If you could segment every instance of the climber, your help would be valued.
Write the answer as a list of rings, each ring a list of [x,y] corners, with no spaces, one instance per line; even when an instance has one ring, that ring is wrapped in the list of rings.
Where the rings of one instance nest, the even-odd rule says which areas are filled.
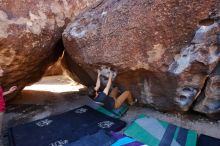
[[[1,83],[0,86],[0,145],[2,144],[1,139],[2,141],[2,129],[3,119],[5,108],[5,103],[4,98],[3,96],[13,93],[16,89],[17,91],[17,87],[15,86],[11,87],[9,90],[4,92],[1,86]],[[4,72],[2,68],[1,67],[0,65],[0,77],[2,77]]]
[[[99,103],[105,107],[106,109],[110,110],[120,108],[122,104],[126,101],[128,102],[128,104],[132,105],[137,101],[135,100],[134,102],[134,100],[130,92],[131,91],[127,91],[123,92],[119,97],[118,95],[119,91],[117,87],[113,88],[110,94],[109,93],[110,88],[112,83],[112,75],[113,77],[111,70],[110,72],[107,84],[104,90],[102,91],[98,90],[100,89],[100,76],[101,74],[99,69],[98,72],[98,73],[96,85],[95,87],[90,87],[88,90],[88,96],[94,100],[95,102]]]

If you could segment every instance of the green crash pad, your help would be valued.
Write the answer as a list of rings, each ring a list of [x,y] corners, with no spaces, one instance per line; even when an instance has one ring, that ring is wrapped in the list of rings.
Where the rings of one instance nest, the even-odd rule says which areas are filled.
[[[90,100],[88,103],[88,105],[94,109],[95,109],[100,112],[111,117],[118,118],[122,117],[127,111],[129,109],[129,105],[126,103],[122,104],[122,106],[120,108],[116,109],[110,111],[106,109],[102,106],[93,101]]]
[[[189,130],[169,123],[164,121],[158,120],[154,118],[143,115],[140,115],[124,132],[124,134],[137,140],[149,146],[196,146],[197,137],[197,133],[193,130]]]

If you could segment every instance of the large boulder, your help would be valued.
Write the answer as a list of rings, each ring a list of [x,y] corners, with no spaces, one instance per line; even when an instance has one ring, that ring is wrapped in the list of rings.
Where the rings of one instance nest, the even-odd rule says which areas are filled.
[[[2,85],[6,89],[13,85],[17,85],[20,91],[24,86],[33,83],[37,81],[41,78],[48,66],[54,63],[62,53],[64,51],[58,46],[62,46],[61,35],[67,23],[73,18],[79,14],[82,10],[99,0],[0,0],[0,64],[5,72],[5,76],[1,80]]]
[[[216,34],[219,30],[219,25],[218,21],[219,15],[219,7],[218,0],[185,0],[183,1],[169,0],[103,0],[103,2],[79,15],[73,22],[68,25],[63,34],[63,40],[66,51],[65,54],[69,68],[73,74],[77,71],[78,80],[83,80],[84,84],[89,85],[96,80],[96,69],[106,66],[116,70],[118,74],[114,82],[123,89],[131,90],[133,94],[141,103],[152,106],[158,109],[166,111],[187,111],[195,100],[203,87],[207,77],[216,65],[220,55],[216,43]],[[84,72],[83,76],[80,75],[80,71]],[[78,66],[75,69],[71,66]],[[87,75],[87,80],[84,79]]]
[[[205,85],[204,91],[203,89],[200,95],[199,94],[198,100],[196,103],[196,104],[193,109],[196,111],[203,113],[212,118],[216,119],[220,119],[220,61],[217,66],[211,74],[207,80],[206,87]]]

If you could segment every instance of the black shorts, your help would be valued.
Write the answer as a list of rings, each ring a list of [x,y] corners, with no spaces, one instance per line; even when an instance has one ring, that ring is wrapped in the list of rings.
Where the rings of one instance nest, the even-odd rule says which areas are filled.
[[[115,106],[115,101],[112,97],[108,96],[104,101],[104,107],[109,110],[113,110]]]
[[[115,103],[115,101],[113,97],[106,95],[104,92],[100,92],[98,96],[94,99],[96,102],[100,102],[104,104],[104,106],[106,109],[110,110],[114,109]]]

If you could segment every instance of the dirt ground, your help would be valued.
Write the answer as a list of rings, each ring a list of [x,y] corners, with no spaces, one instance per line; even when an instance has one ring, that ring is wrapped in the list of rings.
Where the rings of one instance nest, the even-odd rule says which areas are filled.
[[[14,100],[7,103],[7,109],[4,120],[4,141],[5,145],[8,145],[7,130],[10,127],[44,118],[48,116],[59,114],[81,106],[87,104],[89,99],[85,94],[84,90],[78,91],[82,86],[75,83],[66,77],[64,76],[55,76],[51,77],[47,77],[43,78],[40,82],[36,83],[34,86],[28,87],[17,97]],[[176,125],[181,126],[185,128],[196,130],[200,134],[204,134],[218,138],[220,138],[220,120],[218,121],[211,120],[202,115],[197,113],[179,114],[173,114],[160,112],[151,108],[136,106],[129,107],[129,111],[122,117],[122,120],[126,121],[129,125],[138,115],[143,114],[162,120],[167,121]]]

